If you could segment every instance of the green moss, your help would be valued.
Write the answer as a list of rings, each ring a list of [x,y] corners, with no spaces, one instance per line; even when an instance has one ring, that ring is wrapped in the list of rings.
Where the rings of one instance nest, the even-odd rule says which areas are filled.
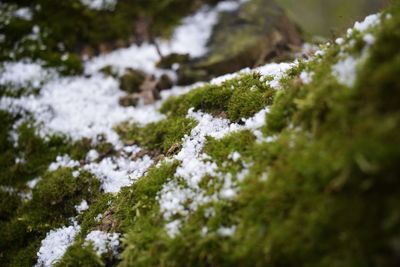
[[[124,249],[122,255],[123,260],[120,266],[150,266],[159,261],[160,252],[167,250],[164,241],[167,237],[163,227],[164,223],[161,215],[156,197],[166,181],[174,175],[177,165],[176,163],[163,163],[159,168],[155,167],[150,170],[147,175],[139,180],[129,188],[124,188],[116,201],[115,205],[117,218],[122,221],[122,229],[126,234],[124,242]]]
[[[183,136],[189,133],[196,123],[192,119],[180,117],[171,117],[155,123],[151,123],[143,127],[136,124],[132,124],[124,123],[116,127],[117,132],[119,133],[123,141],[127,143],[136,143],[143,147],[151,150],[155,150],[160,153],[166,154],[171,149],[173,149],[172,153],[176,152],[182,141]]]
[[[49,164],[59,155],[69,154],[73,159],[78,160],[84,159],[90,148],[90,141],[84,139],[80,141],[73,143],[61,136],[54,135],[45,140],[36,135],[36,130],[32,123],[28,122],[21,124],[17,130],[18,136],[18,143],[15,148],[8,135],[12,129],[12,123],[16,121],[16,118],[3,111],[0,115],[0,120],[4,121],[4,127],[1,131],[1,136],[2,140],[1,144],[0,165],[0,184],[7,185],[22,186],[28,181],[40,175],[47,170]],[[16,162],[16,157],[24,159],[21,163]]]
[[[245,130],[246,131],[241,131],[230,134],[221,139],[208,138],[206,144],[204,148],[204,152],[212,157],[212,159],[216,161],[219,166],[228,159],[230,154],[234,152],[239,152],[242,158],[247,158],[251,157],[254,152],[253,150],[253,146],[255,142],[255,136],[251,131]]]
[[[71,175],[71,169],[65,168],[61,168],[54,172],[46,173],[32,191],[32,200],[24,203],[23,205],[19,206],[14,217],[7,222],[1,232],[2,236],[0,243],[0,247],[4,254],[0,260],[4,265],[11,260],[22,262],[30,262],[30,266],[34,264],[36,259],[36,253],[41,241],[49,230],[57,228],[69,224],[69,218],[76,216],[77,214],[75,207],[84,199],[90,203],[96,198],[99,193],[100,182],[88,173],[82,172],[77,179]]]
[[[82,247],[81,245],[74,245],[69,247],[63,257],[55,266],[58,267],[73,267],[77,266],[88,267],[100,267],[105,266],[104,262],[97,255],[90,246],[86,247]]]
[[[140,87],[144,81],[145,79],[145,75],[143,72],[131,69],[130,69],[125,72],[125,73],[120,79],[120,88],[124,91],[131,93],[140,92]]]
[[[187,94],[177,97],[172,97],[165,101],[161,108],[161,112],[180,116],[186,115],[188,110],[191,108],[216,115],[226,116],[231,120],[237,122],[243,118],[247,118],[252,116],[272,101],[273,91],[265,83],[261,82],[259,74],[242,75],[238,78],[226,81],[220,85],[212,85],[208,84],[202,87],[193,90]]]
[[[97,220],[96,222],[96,218],[99,214],[103,215],[104,212],[109,209],[115,197],[114,196],[110,194],[106,193],[102,194],[91,203],[88,210],[83,213],[80,218],[81,224],[81,230],[79,234],[79,238],[84,238],[87,234],[97,226],[100,224]]]

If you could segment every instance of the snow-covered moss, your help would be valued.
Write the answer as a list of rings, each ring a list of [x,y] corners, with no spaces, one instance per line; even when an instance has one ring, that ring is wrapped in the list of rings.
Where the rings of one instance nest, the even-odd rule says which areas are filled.
[[[114,77],[106,78],[93,69],[92,78],[78,77],[56,78],[66,82],[66,87],[45,85],[39,94],[2,96],[2,100],[12,98],[17,102],[24,99],[23,112],[1,111],[0,148],[0,194],[1,200],[0,215],[0,264],[7,266],[55,265],[60,266],[387,266],[394,266],[398,260],[399,222],[399,167],[400,153],[399,80],[400,8],[394,5],[385,12],[369,17],[332,44],[325,44],[312,56],[299,59],[292,63],[272,64],[215,79],[209,83],[182,88],[175,87],[154,104],[129,108],[118,107],[116,95],[122,94]],[[47,98],[57,92],[76,103],[69,104],[60,98]],[[86,109],[92,112],[81,120],[79,112]],[[49,109],[38,110],[36,106],[47,102]],[[109,86],[110,94],[97,91],[105,86]],[[44,124],[57,119],[57,128]],[[31,194],[31,198],[20,199],[21,193]],[[89,89],[82,93],[82,83]]]

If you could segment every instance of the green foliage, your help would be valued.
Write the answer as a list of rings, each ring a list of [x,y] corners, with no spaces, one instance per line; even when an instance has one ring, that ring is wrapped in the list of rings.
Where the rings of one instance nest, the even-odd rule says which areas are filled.
[[[25,0],[16,2],[7,0],[0,6],[0,14],[28,6],[32,11],[32,20],[26,20],[11,16],[9,22],[0,24],[0,31],[5,37],[0,54],[0,61],[6,61],[25,58],[38,59],[45,61],[48,66],[59,68],[62,73],[69,75],[80,74],[83,69],[80,57],[75,53],[80,53],[85,49],[91,53],[96,53],[100,51],[100,45],[109,49],[129,44],[133,36],[139,41],[153,41],[147,39],[161,36],[165,37],[170,35],[174,27],[180,23],[181,18],[200,6],[195,3],[188,4],[184,1],[178,0],[147,1],[137,0],[130,1],[124,0],[119,1],[113,10],[93,10],[85,6],[78,0],[61,1],[43,0],[38,0],[34,2]],[[146,25],[141,33],[137,32],[136,25]],[[28,37],[32,35],[34,25],[38,31],[34,38]],[[201,1],[205,2],[218,2],[216,1]]]
[[[144,81],[145,79],[145,75],[143,72],[131,69],[129,69],[120,79],[120,86],[121,90],[131,93],[140,92],[140,87]]]
[[[398,134],[400,127],[399,105],[400,89],[397,74],[399,70],[399,9],[391,10],[393,18],[382,21],[382,29],[374,33],[377,39],[376,44],[370,49],[370,55],[359,69],[357,82],[353,88],[339,84],[332,74],[332,65],[336,63],[339,55],[337,46],[330,48],[322,57],[307,63],[302,63],[283,80],[283,87],[273,100],[264,131],[266,135],[273,137],[272,141],[257,144],[250,132],[237,132],[219,140],[209,138],[204,151],[216,161],[220,169],[225,172],[237,172],[237,166],[229,162],[228,155],[234,151],[240,152],[243,160],[252,160],[249,174],[241,185],[238,197],[229,203],[221,201],[200,208],[187,219],[177,237],[173,239],[164,239],[162,234],[158,239],[139,239],[133,235],[128,239],[122,265],[210,266],[395,266],[398,261],[397,243],[400,235],[399,180],[400,140]],[[174,99],[162,108],[166,111],[182,115],[191,106],[201,109],[195,99],[196,92]],[[221,225],[237,225],[236,232],[231,238],[221,237],[214,232]],[[304,85],[298,77],[302,71],[313,72],[313,81]],[[208,106],[202,110],[216,113],[227,110],[227,105],[222,105],[217,101],[218,106]],[[206,219],[202,213],[210,206],[217,210],[214,217]],[[348,49],[350,53],[360,53],[365,44]],[[201,228],[208,227],[208,235],[201,234]],[[150,231],[153,237],[153,228],[142,228]],[[210,89],[200,88],[203,93]]]
[[[168,248],[165,243],[167,236],[163,227],[164,225],[163,219],[159,211],[158,203],[156,196],[166,181],[174,175],[177,166],[176,162],[172,163],[163,163],[160,167],[151,169],[146,176],[140,179],[129,188],[124,188],[118,197],[115,204],[116,216],[122,223],[121,227],[126,234],[124,242],[124,249],[122,254],[123,260],[120,266],[149,266],[153,265],[159,261],[160,253]]]
[[[188,110],[191,108],[216,115],[225,115],[232,121],[238,122],[243,118],[247,118],[252,116],[259,111],[266,105],[270,104],[272,100],[273,92],[265,83],[261,82],[258,74],[243,75],[238,78],[226,81],[219,85],[213,85],[209,84],[178,97],[171,97],[165,102],[161,108],[161,112],[181,116],[186,115]]]
[[[228,159],[230,154],[234,152],[239,152],[242,157],[247,158],[251,157],[254,152],[253,149],[254,149],[255,137],[251,131],[245,130],[246,131],[241,131],[230,134],[221,139],[208,138],[206,145],[204,149],[204,152],[212,157],[216,161],[219,166]]]
[[[79,245],[74,245],[69,247],[66,252],[62,259],[54,266],[59,267],[73,267],[77,266],[84,267],[101,267],[105,265],[101,259],[97,255],[93,250],[93,248],[89,246],[88,247]]]
[[[169,118],[141,127],[137,124],[132,124],[124,123],[117,126],[116,129],[125,143],[136,143],[145,148],[165,154],[173,147],[179,147],[184,136],[184,135],[189,134],[191,130],[196,124],[194,120],[183,117],[169,117]]]
[[[88,150],[90,149],[90,141],[85,139],[71,144],[68,140],[61,136],[54,135],[45,140],[36,135],[35,128],[30,122],[26,122],[20,125],[17,130],[18,136],[18,142],[16,148],[11,141],[9,135],[12,129],[12,124],[18,119],[1,110],[0,113],[0,119],[3,126],[0,131],[1,144],[0,145],[0,184],[5,185],[21,185],[43,173],[47,169],[49,164],[55,160],[56,156],[60,155],[69,154],[72,158],[77,160],[84,159]],[[22,162],[16,162],[17,157],[23,158]]]
[[[32,191],[32,200],[24,203],[19,206],[14,217],[10,218],[8,222],[4,222],[3,228],[0,232],[1,235],[0,248],[4,253],[0,259],[3,266],[9,263],[13,266],[9,261],[26,262],[22,265],[34,265],[37,251],[41,241],[49,230],[60,227],[69,223],[69,218],[77,215],[75,207],[84,199],[90,203],[96,198],[99,193],[100,182],[89,173],[81,172],[78,178],[73,177],[71,173],[71,169],[66,168],[62,168],[52,172],[44,174],[42,178]]]

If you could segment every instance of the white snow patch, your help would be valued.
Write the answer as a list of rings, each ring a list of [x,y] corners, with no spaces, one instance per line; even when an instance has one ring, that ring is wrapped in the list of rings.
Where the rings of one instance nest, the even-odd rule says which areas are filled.
[[[147,154],[143,158],[133,161],[128,158],[120,157],[109,157],[104,159],[97,163],[90,163],[84,166],[84,169],[89,171],[95,175],[101,181],[102,185],[102,189],[107,193],[115,193],[119,192],[122,187],[131,185],[134,181],[141,177],[153,163],[153,161]]]
[[[247,1],[241,0],[239,1],[226,1],[220,2],[215,8],[205,7],[194,14],[183,19],[181,25],[176,28],[171,39],[172,40],[158,40],[157,43],[164,56],[172,53],[188,54],[193,57],[199,57],[203,55],[207,52],[206,44],[211,35],[213,27],[217,23],[219,13],[225,11],[231,11],[236,9],[242,4]],[[85,67],[85,72],[89,74],[95,73],[105,66],[111,65],[120,73],[127,67],[140,69],[146,72],[151,73],[158,76],[166,71],[156,69],[156,64],[160,58],[153,44],[145,43],[140,46],[132,45],[128,48],[119,49],[108,54],[97,57],[86,62]]]
[[[241,158],[241,156],[239,152],[235,151],[233,152],[229,155],[228,154],[228,158],[236,162],[237,161]]]
[[[115,7],[118,1],[116,0],[80,0],[82,4],[86,6],[91,9],[96,10],[113,10]]]
[[[266,81],[266,83],[270,86],[275,89],[280,89],[281,85],[280,84],[281,79],[282,79],[288,70],[297,66],[299,62],[295,61],[291,63],[272,63],[256,68],[255,71],[258,71],[262,76],[266,77],[270,77],[274,78],[270,81]]]
[[[98,152],[94,149],[93,149],[89,150],[89,151],[86,156],[86,160],[90,162],[92,162],[96,160],[99,156]]]
[[[199,206],[221,199],[233,199],[237,194],[238,189],[235,181],[231,174],[222,174],[217,171],[218,167],[216,163],[210,160],[210,157],[202,151],[206,141],[207,136],[213,137],[219,139],[230,133],[245,129],[251,129],[255,134],[260,136],[260,141],[262,141],[262,132],[258,129],[265,124],[265,115],[269,109],[265,108],[256,114],[255,116],[244,121],[244,127],[235,123],[230,123],[227,119],[214,118],[210,115],[199,111],[195,112],[191,108],[188,112],[188,117],[195,119],[198,123],[196,127],[192,129],[190,135],[184,137],[181,151],[173,158],[181,162],[176,171],[175,176],[177,180],[182,179],[187,186],[186,188],[173,179],[167,182],[159,193],[157,198],[159,202],[160,208],[163,218],[167,221],[166,228],[168,234],[173,237],[177,234],[182,223],[182,219],[177,219],[170,221],[177,215],[183,218],[187,217],[191,212],[196,211]],[[211,176],[222,180],[222,187],[220,191],[213,195],[207,195],[203,189],[198,185],[204,176]],[[243,164],[244,168],[236,177],[236,180],[242,181],[247,174],[249,165]],[[231,158],[240,159],[240,154],[233,153]]]
[[[334,65],[332,67],[332,71],[334,76],[337,78],[338,82],[349,87],[353,87],[354,84],[356,80],[357,68],[358,61],[353,57],[349,56],[344,59],[338,62]]]
[[[355,29],[361,32],[365,32],[366,31],[372,27],[377,26],[380,22],[380,14],[373,14],[368,16],[361,22],[356,22],[354,25],[354,29]]]
[[[16,87],[31,87],[29,86],[38,87],[42,83],[51,77],[55,76],[55,72],[51,70],[43,68],[40,63],[28,62],[21,61],[19,62],[5,62],[1,68],[0,77],[0,85],[10,85]]]
[[[80,214],[81,213],[89,208],[88,204],[86,200],[82,200],[80,204],[75,206],[76,211]]]
[[[21,8],[17,9],[14,13],[14,16],[21,19],[29,21],[32,19],[33,13],[32,15],[32,10],[30,8],[24,7],[25,8]]]
[[[118,84],[116,80],[112,78],[106,78],[100,74],[87,78],[82,77],[64,78],[47,83],[41,91],[39,96],[34,96],[22,97],[21,99],[3,98],[0,101],[0,108],[11,110],[17,112],[20,110],[27,111],[33,114],[39,127],[39,134],[43,137],[56,133],[64,134],[70,137],[74,140],[78,140],[82,138],[89,138],[93,140],[100,134],[104,134],[108,142],[117,146],[120,145],[119,138],[112,128],[114,125],[127,120],[132,120],[144,124],[162,119],[164,116],[159,113],[154,106],[145,106],[136,108],[132,107],[121,107],[118,102],[119,97],[125,94],[118,89]]]
[[[119,239],[121,234],[117,233],[108,233],[97,230],[94,230],[89,233],[85,239],[85,241],[84,245],[89,246],[87,245],[92,244],[94,249],[98,256],[100,256],[108,251],[112,251],[112,252],[115,256],[118,252],[118,249],[120,245]]]
[[[220,227],[217,231],[218,234],[223,237],[230,237],[234,235],[236,231],[236,226],[232,226],[230,227]]]
[[[300,73],[300,78],[304,84],[308,84],[312,82],[312,79],[314,74],[315,73],[304,71]]]
[[[28,182],[27,181],[27,186],[31,189],[35,188],[37,184],[37,183],[43,178],[40,177],[36,178]]]
[[[37,254],[38,260],[35,266],[38,267],[48,267],[52,266],[60,259],[61,259],[67,249],[73,242],[75,237],[80,230],[80,226],[74,221],[72,226],[64,227],[54,230],[52,230],[47,234],[45,239],[41,241],[41,246]]]
[[[48,168],[49,171],[54,171],[58,169],[58,168],[65,167],[73,168],[78,166],[80,165],[78,161],[72,160],[68,155],[64,155],[62,156],[58,156],[56,157],[56,161],[50,164]]]

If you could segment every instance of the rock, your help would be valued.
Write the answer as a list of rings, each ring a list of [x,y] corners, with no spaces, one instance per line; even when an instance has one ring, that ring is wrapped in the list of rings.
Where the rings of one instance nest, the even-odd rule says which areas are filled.
[[[214,29],[208,44],[210,51],[206,58],[200,61],[197,65],[207,69],[210,74],[215,75],[219,75],[232,72],[247,67],[252,67],[260,65],[269,60],[279,57],[290,51],[293,47],[299,47],[302,43],[301,37],[297,26],[289,20],[282,8],[273,0],[254,0],[248,2],[234,12],[225,13],[221,14],[219,22]]]
[[[130,94],[125,96],[124,96],[119,99],[119,104],[124,107],[135,106],[138,104],[140,97],[138,94]]]
[[[145,80],[146,74],[141,71],[128,68],[120,79],[120,89],[129,93],[136,93],[140,92],[140,88],[142,84]]]
[[[171,78],[168,75],[164,74],[158,79],[156,87],[158,91],[163,91],[161,90],[169,89],[173,86],[173,82]]]
[[[160,98],[159,92],[158,91],[156,87],[158,82],[156,78],[152,75],[147,75],[143,83],[140,88],[140,96],[143,101],[143,105],[144,103],[145,105],[154,103],[156,100]]]

